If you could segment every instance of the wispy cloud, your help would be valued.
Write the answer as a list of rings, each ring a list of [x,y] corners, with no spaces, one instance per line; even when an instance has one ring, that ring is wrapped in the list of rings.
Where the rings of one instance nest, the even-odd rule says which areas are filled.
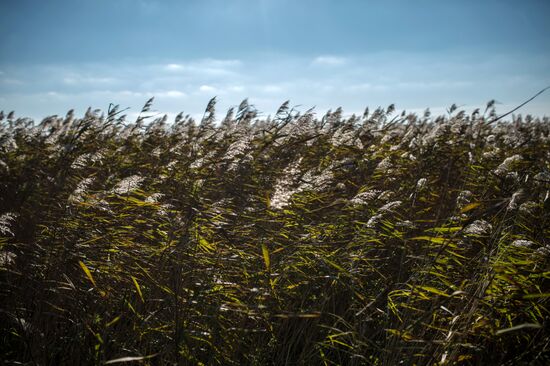
[[[153,93],[159,97],[174,98],[183,98],[187,97],[187,94],[181,91],[175,90],[170,90],[168,91],[164,91],[155,93]]]
[[[546,64],[545,60],[533,60],[519,72],[517,65],[525,61],[499,55],[474,67],[469,59],[443,60],[436,55],[393,54],[369,54],[354,57],[322,56],[314,59],[282,56],[241,60],[227,59],[172,60],[164,62],[139,63],[12,66],[2,68],[0,95],[2,107],[39,118],[49,114],[60,114],[72,108],[83,113],[88,106],[105,109],[112,102],[138,111],[149,97],[155,96],[155,108],[161,112],[178,113],[183,110],[187,113],[200,113],[213,95],[218,96],[218,112],[237,105],[245,98],[266,114],[273,113],[287,98],[306,109],[316,105],[318,113],[341,106],[348,112],[362,112],[366,106],[375,107],[396,103],[397,108],[422,110],[434,106],[449,106],[453,103],[482,107],[489,99],[496,99],[508,105],[520,102],[545,86],[538,76]],[[529,104],[523,113],[548,114],[548,96],[541,96],[540,100]],[[18,80],[20,84],[4,82],[9,79]],[[516,70],[512,79],[510,70]]]
[[[0,79],[0,84],[13,85],[22,85],[25,83],[21,80],[12,78],[4,78]],[[0,75],[2,75],[1,73]]]
[[[96,77],[77,75],[68,75],[63,78],[63,82],[68,85],[87,84],[108,84],[113,83],[117,81],[117,79],[112,77]]]
[[[452,89],[470,87],[473,85],[473,82],[465,80],[450,80],[446,81],[431,81],[425,82],[421,81],[403,82],[399,82],[395,84],[395,87],[398,88],[414,90],[429,90]]]
[[[201,59],[196,61],[171,63],[166,64],[161,67],[164,71],[181,74],[189,74],[212,75],[216,76],[231,75],[235,74],[237,70],[242,64],[241,60],[231,59],[224,60],[220,59]]]
[[[238,92],[243,92],[247,89],[243,86],[239,85],[233,85],[235,86],[230,86],[227,88],[229,92],[235,92],[240,93]]]
[[[346,64],[348,61],[348,59],[344,57],[327,55],[323,56],[319,56],[317,57],[313,60],[313,64],[317,65],[334,66],[338,66]]]
[[[278,85],[265,85],[260,88],[263,92],[273,94],[277,94],[283,92],[284,88],[282,86]]]
[[[208,93],[216,92],[217,90],[216,88],[210,85],[202,85],[199,87],[199,91],[201,92]]]
[[[184,69],[184,65],[181,64],[171,63],[164,66],[164,69],[168,71],[179,71]]]
[[[358,84],[351,84],[348,88],[349,91],[356,92],[373,91],[377,90],[379,91],[382,90],[387,89],[387,86],[379,85],[375,85],[371,83],[362,83]]]

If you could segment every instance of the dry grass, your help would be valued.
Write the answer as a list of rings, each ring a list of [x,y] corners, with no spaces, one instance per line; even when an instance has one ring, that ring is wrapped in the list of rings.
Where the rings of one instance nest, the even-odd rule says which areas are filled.
[[[550,121],[530,118],[488,124],[495,111],[468,115],[453,108],[447,117],[393,115],[394,106],[344,120],[340,109],[316,119],[312,111],[301,114],[284,104],[273,118],[258,119],[255,110],[245,101],[216,126],[212,99],[200,124],[181,114],[169,125],[165,118],[149,119],[150,100],[136,123],[127,123],[117,107],[111,107],[106,117],[90,110],[83,119],[50,117],[38,124],[12,116],[2,122],[0,132],[0,301],[1,353],[6,364],[65,365],[119,363],[213,365],[394,365],[398,364],[535,365],[550,362],[549,312],[550,242]]]

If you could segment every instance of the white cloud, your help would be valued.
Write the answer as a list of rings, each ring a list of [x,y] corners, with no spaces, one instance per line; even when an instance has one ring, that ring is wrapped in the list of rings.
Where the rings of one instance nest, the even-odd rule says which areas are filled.
[[[342,57],[326,55],[327,56],[320,56],[316,58],[313,60],[313,64],[331,66],[337,66],[346,64],[348,61],[346,58]]]
[[[164,66],[164,69],[170,71],[179,71],[184,69],[184,65],[180,64],[172,63]]]
[[[261,88],[261,89],[263,92],[270,93],[280,93],[284,90],[281,86],[277,85],[266,85]]]
[[[373,89],[373,85],[370,83],[362,83],[358,84],[350,85],[348,89],[351,91],[362,91],[371,90]]]
[[[235,74],[236,73],[232,71],[225,68],[213,67],[209,67],[195,66],[190,68],[190,72],[191,74],[202,75],[210,77],[217,77],[230,76]]]
[[[142,93],[128,90],[124,90],[116,92],[108,91],[104,91],[104,93],[109,94],[114,96],[121,95],[119,96],[132,97],[142,97],[146,96]]]
[[[420,89],[424,90],[429,89],[451,89],[464,87],[468,87],[472,85],[472,83],[468,81],[453,81],[449,80],[447,81],[430,81],[432,82],[417,81],[399,82],[394,85],[394,87],[398,88],[418,90]]]
[[[3,78],[5,79],[1,79],[0,82],[1,84],[16,85],[21,85],[25,84],[24,82],[18,79],[8,78]]]
[[[218,76],[231,75],[235,73],[235,69],[242,65],[241,60],[231,59],[202,59],[200,60],[192,61],[184,63],[171,63],[161,66],[165,71],[174,72],[184,72],[190,75],[203,75]]]
[[[238,85],[236,86],[231,86],[227,88],[228,91],[233,92],[242,92],[246,89],[244,88],[246,87]]]
[[[111,77],[95,77],[76,75],[70,75],[63,78],[63,83],[69,85],[92,84],[108,84],[112,83],[116,81],[116,79]]]
[[[152,94],[159,97],[176,98],[183,98],[187,96],[184,92],[176,90],[168,90],[170,91],[166,91],[153,93]]]
[[[202,92],[216,92],[217,89],[215,87],[208,85],[202,85],[199,87],[199,91]]]
[[[198,63],[200,63],[213,67],[236,67],[242,65],[242,61],[237,59],[212,59],[209,58],[202,60]]]
[[[494,98],[507,104],[520,103],[529,95],[542,88],[540,79],[530,72],[537,64],[512,78],[505,71],[517,69],[516,64],[500,66],[498,74],[488,72],[504,56],[473,68],[471,59],[449,61],[437,55],[393,54],[372,54],[345,58],[337,55],[327,55],[314,58],[284,57],[269,57],[246,60],[224,59],[169,60],[156,63],[122,63],[16,66],[0,71],[0,96],[3,108],[38,117],[65,111],[72,108],[84,112],[89,105],[105,110],[111,102],[139,111],[148,97],[155,96],[154,108],[163,113],[180,113],[182,106],[188,114],[201,113],[212,96],[218,95],[217,111],[221,115],[229,107],[238,105],[245,96],[265,115],[275,112],[282,102],[288,99],[302,111],[316,104],[319,113],[341,105],[345,112],[363,111],[366,106],[374,108],[395,103],[400,108],[424,110],[428,106],[448,106],[452,103],[483,106],[486,101]],[[522,109],[523,113],[548,114],[547,96],[542,95],[538,105],[536,100]],[[9,77],[25,83],[21,85],[6,84],[3,80]]]

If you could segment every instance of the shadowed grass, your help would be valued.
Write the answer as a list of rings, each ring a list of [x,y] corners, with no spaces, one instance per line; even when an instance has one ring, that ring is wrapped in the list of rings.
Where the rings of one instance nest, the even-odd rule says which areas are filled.
[[[494,109],[470,115],[452,108],[447,116],[394,115],[394,106],[345,119],[340,108],[317,119],[311,110],[301,114],[284,103],[273,118],[259,119],[254,108],[245,101],[216,126],[212,98],[200,123],[180,114],[173,123],[150,116],[150,99],[135,123],[128,123],[116,105],[110,108],[106,117],[90,110],[82,119],[49,117],[36,126],[31,120],[10,118],[0,121],[0,304],[1,350],[6,364],[70,365],[139,362],[143,364],[268,365],[322,364],[326,365],[539,364],[550,362],[549,312],[550,124],[547,118],[516,117],[510,122],[494,121]]]

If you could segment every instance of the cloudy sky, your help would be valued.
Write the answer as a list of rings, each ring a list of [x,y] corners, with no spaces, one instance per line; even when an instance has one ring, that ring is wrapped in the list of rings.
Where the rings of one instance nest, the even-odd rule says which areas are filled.
[[[399,110],[420,111],[428,107],[438,113],[455,103],[468,110],[484,106],[491,98],[498,101],[497,111],[504,113],[550,84],[550,1],[544,0],[415,0],[186,0],[1,0],[0,8],[0,109],[36,119],[55,114],[64,115],[71,107],[81,116],[87,107],[106,109],[111,102],[129,108],[135,114],[150,96],[155,96],[155,110],[171,114],[184,113],[201,115],[209,99],[217,95],[220,115],[246,97],[265,115],[271,114],[287,99],[304,111],[315,105],[318,114],[342,105],[346,114],[361,113],[367,106],[373,108],[395,103]],[[522,108],[522,113],[550,116],[550,92]]]

